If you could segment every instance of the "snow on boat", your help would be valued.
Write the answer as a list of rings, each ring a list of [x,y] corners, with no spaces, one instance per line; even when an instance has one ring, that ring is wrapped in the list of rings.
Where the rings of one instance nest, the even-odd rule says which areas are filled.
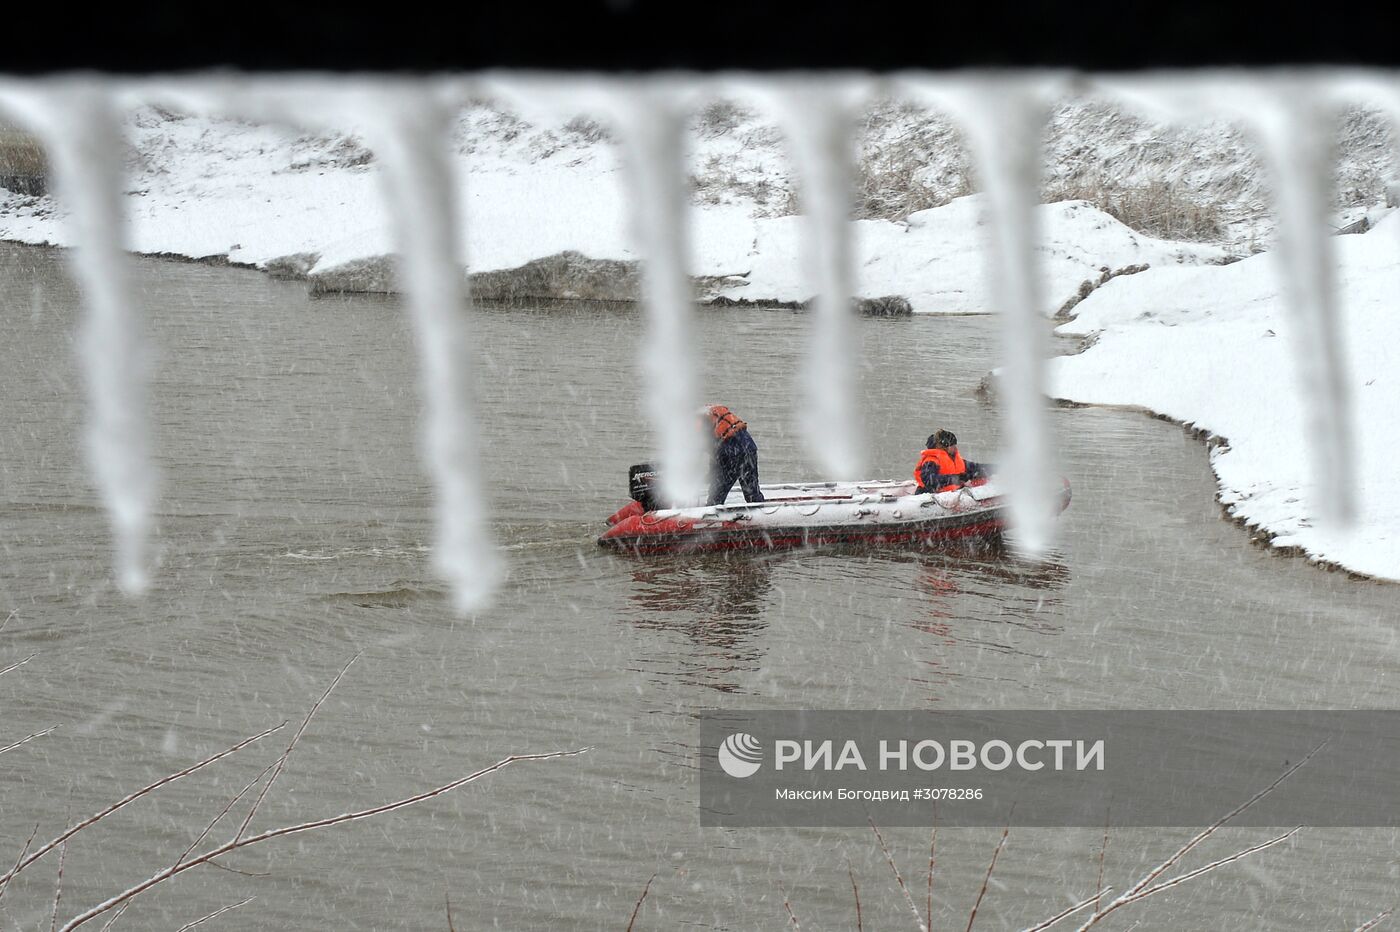
[[[960,489],[938,493],[916,493],[914,480],[882,480],[762,486],[765,502],[748,504],[736,489],[724,504],[649,510],[635,498],[608,519],[609,528],[599,539],[600,545],[642,553],[744,549],[771,549],[829,544],[940,546],[949,545],[987,546],[998,543],[1007,524],[1004,490],[993,477],[974,480]],[[1068,480],[1064,480],[1057,511],[1067,509],[1071,496]]]

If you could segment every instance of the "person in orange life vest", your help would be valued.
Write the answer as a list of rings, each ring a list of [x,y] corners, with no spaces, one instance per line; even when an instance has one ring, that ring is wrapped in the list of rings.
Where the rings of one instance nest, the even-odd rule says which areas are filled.
[[[914,473],[917,493],[950,491],[959,488],[966,482],[986,475],[985,465],[964,460],[957,448],[957,438],[951,431],[939,430],[934,434],[929,436]]]
[[[746,502],[762,502],[764,498],[759,487],[757,446],[747,430],[747,424],[726,407],[721,405],[709,405],[701,410],[701,422],[713,447],[710,478],[710,488],[707,504],[722,504],[737,480],[740,485]]]

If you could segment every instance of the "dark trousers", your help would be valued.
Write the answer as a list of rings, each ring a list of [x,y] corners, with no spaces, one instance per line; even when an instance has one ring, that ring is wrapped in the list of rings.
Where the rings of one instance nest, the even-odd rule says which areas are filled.
[[[758,450],[756,444],[746,429],[738,431],[732,436],[718,445],[712,467],[711,485],[708,505],[723,503],[736,481],[740,483],[746,502],[760,502],[764,500],[759,487],[758,464]]]

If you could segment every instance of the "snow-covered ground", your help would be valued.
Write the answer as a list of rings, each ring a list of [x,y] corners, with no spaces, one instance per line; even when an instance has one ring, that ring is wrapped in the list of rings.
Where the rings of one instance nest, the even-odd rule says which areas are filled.
[[[226,259],[259,267],[295,267],[328,287],[351,287],[365,265],[387,267],[394,243],[372,155],[351,136],[300,136],[272,127],[221,119],[181,116],[147,107],[135,113],[130,129],[135,158],[127,197],[131,248],[139,253]],[[569,249],[594,259],[637,259],[627,213],[627,189],[615,146],[597,125],[576,119],[546,130],[479,108],[465,112],[455,134],[465,266],[476,272],[510,269]],[[765,215],[775,195],[764,193],[765,178],[773,191],[788,190],[788,168],[780,140],[760,124],[708,132],[702,123],[694,137],[695,203],[692,212],[693,274],[729,279],[716,293],[756,301],[799,301],[812,297],[801,263],[802,217]],[[917,313],[987,313],[991,310],[982,263],[982,197],[976,194],[896,220],[855,221],[858,296],[906,296]],[[1228,252],[1218,245],[1170,243],[1144,236],[1082,201],[1040,207],[1047,311],[1052,313],[1108,268],[1220,261]],[[0,238],[36,243],[65,244],[67,233],[53,201],[0,194]]]
[[[1301,393],[1290,342],[1295,331],[1284,304],[1276,253],[1266,253],[1228,266],[1157,269],[1109,281],[1076,308],[1077,317],[1059,331],[1098,336],[1085,352],[1052,361],[1051,392],[1053,396],[1088,403],[1139,406],[1208,431],[1229,442],[1210,451],[1221,500],[1233,515],[1272,534],[1276,546],[1301,548],[1314,557],[1371,576],[1400,580],[1400,486],[1395,465],[1400,459],[1400,321],[1395,299],[1400,289],[1400,216],[1391,215],[1368,234],[1336,238],[1342,328],[1358,435],[1354,462],[1345,475],[1326,477],[1317,494],[1326,495],[1329,487],[1348,482],[1359,490],[1360,520],[1350,532],[1329,533],[1309,521],[1310,460]]]
[[[984,264],[987,256],[984,195],[963,196],[944,206],[914,213],[903,223],[877,219],[853,223],[858,267],[858,289],[861,296],[899,295],[909,299],[915,312],[987,313],[993,310]],[[1044,282],[1047,313],[1053,313],[1077,294],[1085,281],[1097,281],[1105,269],[1116,271],[1131,267],[1221,262],[1227,254],[1221,247],[1202,244],[1174,243],[1143,236],[1083,201],[1072,201],[1039,206],[1041,272]],[[724,289],[727,297],[760,297],[799,301],[809,296],[803,279],[800,253],[803,217],[756,220],[757,237],[745,283]]]

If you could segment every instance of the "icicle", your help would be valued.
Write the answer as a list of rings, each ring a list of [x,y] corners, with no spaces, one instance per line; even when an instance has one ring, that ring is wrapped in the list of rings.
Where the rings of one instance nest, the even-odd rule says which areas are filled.
[[[112,103],[101,89],[88,83],[73,83],[41,95],[42,107],[33,124],[45,136],[53,163],[58,196],[67,210],[74,249],[71,256],[74,275],[84,295],[86,313],[80,336],[80,351],[88,392],[87,446],[94,477],[114,529],[118,582],[128,594],[139,594],[147,588],[150,518],[157,485],[147,418],[146,380],[150,354],[144,338],[144,325],[132,294],[127,257],[124,252],[125,229],[122,201],[124,139]]]
[[[1334,246],[1329,229],[1336,110],[1343,101],[1381,107],[1400,117],[1400,97],[1390,79],[1368,73],[1335,73],[1258,78],[1236,74],[1209,75],[1199,80],[1157,78],[1102,82],[1110,92],[1150,114],[1165,110],[1177,117],[1214,113],[1242,122],[1257,132],[1263,144],[1265,162],[1273,177],[1278,225],[1278,251],[1284,291],[1295,332],[1292,343],[1303,400],[1311,470],[1309,504],[1320,525],[1343,529],[1356,518],[1355,484],[1337,479],[1351,475],[1354,458],[1354,417],[1335,282]]]
[[[1311,458],[1310,507],[1321,525],[1339,528],[1352,524],[1356,510],[1354,483],[1348,481],[1354,461],[1352,408],[1341,320],[1337,304],[1334,248],[1329,228],[1334,126],[1334,113],[1292,81],[1269,88],[1265,106],[1259,108],[1252,119],[1265,142],[1266,156],[1274,174],[1278,224],[1279,265],[1284,277],[1284,289],[1295,332],[1292,341],[1303,400],[1308,450]]]
[[[689,275],[688,196],[684,158],[684,123],[682,111],[662,87],[652,91],[623,91],[611,102],[624,142],[627,169],[631,184],[634,239],[643,258],[642,279],[649,328],[642,356],[648,411],[654,430],[661,440],[661,476],[664,492],[674,500],[693,499],[704,483],[702,436],[697,426],[698,397],[695,388],[695,346],[690,335],[694,296]]]
[[[465,613],[486,605],[502,573],[502,563],[489,534],[485,496],[478,475],[477,436],[471,410],[472,390],[469,376],[471,351],[467,322],[469,298],[459,258],[455,184],[447,153],[446,115],[427,89],[406,87],[369,94],[373,148],[378,155],[399,251],[399,268],[414,327],[421,368],[420,380],[426,406],[423,443],[430,472],[436,486],[437,531],[434,558],[438,571],[450,582],[457,611]]]
[[[1031,557],[1043,554],[1052,544],[1055,489],[1046,479],[1054,474],[1055,460],[1049,438],[1046,400],[1043,395],[1046,321],[1044,316],[1038,257],[1037,203],[1041,164],[1040,135],[1043,128],[1042,99],[1053,91],[1054,84],[1043,76],[989,77],[946,82],[919,79],[908,84],[912,95],[951,114],[965,132],[990,211],[987,271],[991,293],[1002,322],[1003,358],[998,389],[1009,439],[1009,454],[1000,468],[1008,483],[1011,514],[1019,549]]]
[[[1011,511],[1020,546],[1029,554],[1042,554],[1050,546],[1054,523],[1053,491],[1044,478],[1053,468],[1044,395],[1045,323],[1037,248],[1039,241],[1036,209],[1040,175],[1040,133],[1043,127],[1040,107],[1030,94],[1012,84],[983,90],[979,118],[966,124],[991,210],[991,291],[1001,316],[1004,360],[999,388],[1010,439],[1010,455],[1004,469],[1012,494]]]
[[[814,297],[810,353],[804,380],[803,430],[810,449],[829,478],[855,478],[862,474],[863,445],[855,403],[855,369],[859,358],[858,345],[853,338],[851,218],[852,182],[852,126],[838,89],[804,86],[783,95],[781,117],[792,146],[794,162],[800,177],[807,223],[804,258]]]

